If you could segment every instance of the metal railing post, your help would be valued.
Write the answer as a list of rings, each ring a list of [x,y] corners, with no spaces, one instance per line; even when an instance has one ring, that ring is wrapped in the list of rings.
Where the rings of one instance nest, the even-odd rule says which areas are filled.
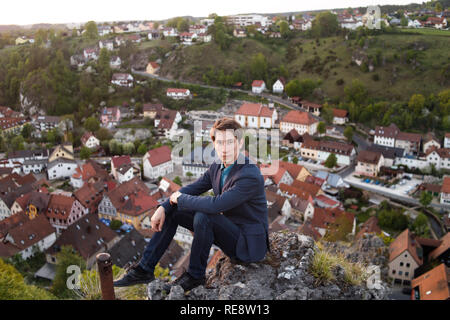
[[[99,275],[102,294],[102,300],[115,300],[115,295],[114,291],[113,282],[112,261],[110,255],[107,253],[99,253],[96,257],[98,267],[98,271]]]

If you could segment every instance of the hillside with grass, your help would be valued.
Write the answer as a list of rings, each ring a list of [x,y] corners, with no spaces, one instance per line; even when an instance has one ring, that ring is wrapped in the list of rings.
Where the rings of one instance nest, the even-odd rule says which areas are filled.
[[[420,93],[425,96],[438,93],[449,86],[448,76],[450,61],[448,50],[450,46],[450,32],[435,30],[400,30],[394,33],[385,33],[374,35],[362,35],[356,34],[347,38],[340,35],[315,39],[298,35],[290,40],[253,38],[234,39],[228,49],[222,51],[219,45],[213,42],[187,47],[182,46],[175,50],[163,64],[160,74],[173,79],[206,82],[210,84],[229,85],[234,82],[243,81],[248,89],[252,80],[252,58],[258,54],[263,54],[267,63],[266,82],[269,88],[281,73],[285,73],[287,80],[300,79],[312,79],[320,82],[317,98],[323,101],[341,102],[345,97],[344,87],[356,79],[363,81],[370,97],[376,100],[388,100],[407,101],[414,94]],[[356,64],[355,60],[361,60],[361,65]]]

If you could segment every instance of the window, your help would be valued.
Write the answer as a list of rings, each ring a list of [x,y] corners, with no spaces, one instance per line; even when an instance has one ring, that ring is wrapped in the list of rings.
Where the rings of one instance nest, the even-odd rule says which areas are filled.
[[[399,271],[398,274],[401,275],[404,273],[401,271]]]
[[[405,276],[409,276],[409,272],[405,272]]]
[[[396,272],[396,270],[392,270],[392,274],[395,274]]]
[[[403,262],[400,262],[400,266],[403,266]]]
[[[406,263],[406,267],[410,268],[408,267],[410,267],[410,263]]]

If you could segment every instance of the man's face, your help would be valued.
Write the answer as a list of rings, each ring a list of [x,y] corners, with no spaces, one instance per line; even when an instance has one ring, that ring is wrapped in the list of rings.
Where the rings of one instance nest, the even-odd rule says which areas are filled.
[[[228,164],[232,164],[236,159],[239,152],[243,144],[244,140],[242,139],[240,144],[237,139],[234,135],[234,131],[231,129],[227,130],[215,130],[215,139],[214,144],[215,150],[219,159],[224,163]]]

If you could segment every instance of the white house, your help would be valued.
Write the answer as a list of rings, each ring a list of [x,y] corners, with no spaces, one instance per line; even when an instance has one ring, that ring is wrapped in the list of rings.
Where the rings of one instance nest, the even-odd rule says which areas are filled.
[[[90,60],[98,60],[99,56],[99,52],[98,48],[87,48],[83,50],[83,55],[85,59]]]
[[[128,87],[133,87],[133,83],[134,79],[132,75],[127,73],[114,73],[112,76],[112,78],[111,83],[119,86]]]
[[[111,26],[98,26],[97,28],[99,36],[104,36],[109,34],[113,31]]]
[[[18,254],[25,260],[33,256],[36,251],[42,252],[49,248],[56,240],[56,234],[55,230],[50,223],[45,215],[40,215],[30,220],[24,213],[20,213],[26,217],[22,217],[23,222],[19,225],[6,231],[6,235],[1,238],[2,244],[9,249],[7,252]]]
[[[55,160],[48,163],[47,167],[47,171],[48,179],[51,180],[66,178],[70,178],[75,172],[76,171],[77,165],[76,161],[64,158],[59,158]]]
[[[192,45],[192,44],[198,37],[199,36],[195,33],[186,32],[182,32],[181,34],[180,32],[180,41],[185,45]]]
[[[450,133],[446,133],[444,139],[444,148],[450,148]]]
[[[121,67],[122,62],[119,56],[113,56],[112,58],[111,56],[110,63],[110,67],[114,69],[117,69]]]
[[[297,110],[291,110],[286,114],[280,122],[280,131],[284,133],[289,133],[292,129],[296,129],[299,134],[302,135],[306,133],[313,136],[317,132],[317,128],[319,121],[314,118],[310,113]]]
[[[143,160],[143,164],[144,176],[148,179],[155,179],[160,176],[162,177],[174,171],[174,167],[171,155],[171,151],[170,147],[166,146],[161,147],[150,150],[144,155]]]
[[[167,97],[169,97],[175,99],[182,99],[190,97],[190,91],[189,89],[173,88],[168,88],[166,93]]]
[[[422,24],[416,19],[414,20],[408,20],[408,28],[422,28]]]
[[[444,177],[442,186],[441,190],[440,203],[450,205],[450,177],[446,176],[447,177]]]
[[[275,121],[277,120],[278,116],[277,112],[274,108],[270,108],[261,104],[255,103],[244,103],[235,113],[234,118],[242,127],[247,128],[253,128],[257,129],[262,128],[271,128],[275,127]]]
[[[178,36],[178,32],[177,29],[169,27],[163,29],[163,35],[166,37],[174,37]]]
[[[109,40],[101,40],[100,39],[99,44],[100,49],[105,48],[110,51],[113,51],[114,49],[114,42]]]
[[[273,93],[282,93],[284,91],[285,81],[282,79],[278,79],[273,85]]]
[[[91,149],[97,149],[100,145],[100,140],[95,137],[92,132],[87,132],[82,136],[81,140],[82,144],[87,147]]]
[[[134,178],[134,168],[132,164],[125,164],[116,169],[117,174],[117,178],[120,184],[128,181]]]
[[[395,147],[395,141],[397,136],[400,132],[400,131],[397,126],[393,123],[391,125],[387,127],[377,126],[375,130],[374,141],[374,143],[380,145],[390,147]]]
[[[347,121],[348,123],[348,111],[343,109],[339,109],[333,108],[333,124],[340,125],[344,125]]]
[[[8,206],[0,196],[0,221],[9,217],[11,214],[10,208]]]
[[[252,92],[257,94],[261,94],[266,88],[265,82],[262,80],[254,80],[252,83]]]

